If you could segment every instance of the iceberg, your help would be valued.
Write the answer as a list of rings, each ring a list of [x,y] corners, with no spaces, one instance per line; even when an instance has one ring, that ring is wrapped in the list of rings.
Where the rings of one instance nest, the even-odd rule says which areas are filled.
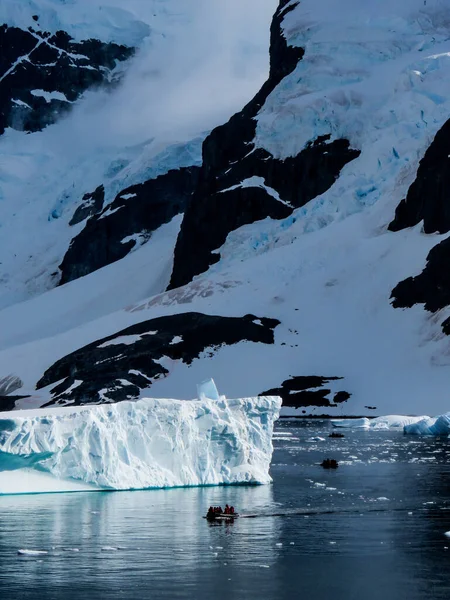
[[[370,426],[370,419],[363,417],[365,418],[345,419],[341,419],[331,420],[331,426],[338,428],[361,429],[368,429]]]
[[[425,417],[419,420],[418,422],[410,424],[404,426],[404,434],[418,435],[447,436],[450,434],[450,412],[436,417]]]
[[[278,418],[281,405],[281,398],[267,396],[254,398],[186,401],[166,399],[142,399],[135,402],[127,401],[111,405],[64,407],[0,413],[0,494],[38,493],[64,491],[111,490],[123,490],[188,486],[235,484],[266,484],[271,482],[269,470],[273,450],[272,439],[274,421]]]
[[[427,416],[415,416],[393,415],[387,415],[371,419],[365,418],[331,420],[332,426],[341,428],[375,430],[395,430],[402,429],[408,426],[416,424],[424,420],[431,419]]]
[[[388,415],[375,418],[370,422],[370,428],[380,430],[387,430],[398,429],[400,430],[409,425],[414,424],[424,419],[430,418],[426,416],[416,416],[394,415]]]

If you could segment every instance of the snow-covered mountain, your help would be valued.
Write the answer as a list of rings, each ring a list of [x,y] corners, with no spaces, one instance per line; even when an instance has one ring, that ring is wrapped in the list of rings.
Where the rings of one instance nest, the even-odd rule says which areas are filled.
[[[285,414],[372,415],[395,412],[412,414],[437,413],[448,409],[446,394],[450,380],[450,281],[446,271],[450,224],[448,176],[450,99],[450,9],[445,0],[383,0],[370,4],[354,0],[280,0],[212,1],[159,0],[4,1],[0,9],[3,39],[13,39],[0,85],[0,110],[6,129],[0,140],[0,401],[4,410],[48,404],[104,403],[144,396],[190,398],[197,382],[212,375],[226,396],[283,395]],[[33,55],[32,43],[55,63],[41,63]],[[273,11],[268,76],[268,30]]]

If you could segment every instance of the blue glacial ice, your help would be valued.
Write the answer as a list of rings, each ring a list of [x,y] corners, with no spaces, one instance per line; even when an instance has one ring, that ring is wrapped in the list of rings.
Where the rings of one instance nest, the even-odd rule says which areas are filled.
[[[442,436],[448,436],[450,433],[450,412],[436,417],[429,417],[423,418],[417,422],[404,426],[404,434],[419,435]]]
[[[115,490],[230,484],[270,484],[269,468],[273,451],[272,442],[273,424],[278,417],[282,400],[277,397],[264,397],[229,400],[222,397],[218,400],[185,401],[165,399],[142,399],[136,402],[123,402],[113,405],[54,408],[0,414],[0,494],[37,493],[54,491]]]
[[[411,427],[413,428],[423,422],[428,422],[431,417],[425,416],[386,415],[370,419],[366,417],[349,419],[339,419],[331,420],[332,427],[340,428],[374,430],[398,430],[405,429]]]

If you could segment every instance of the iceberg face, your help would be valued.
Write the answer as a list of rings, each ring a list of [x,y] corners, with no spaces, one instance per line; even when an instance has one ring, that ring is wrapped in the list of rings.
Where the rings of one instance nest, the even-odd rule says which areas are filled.
[[[206,380],[201,383],[197,385],[197,390],[198,398],[201,402],[206,399],[219,400],[220,398],[216,385],[213,378]]]
[[[404,426],[404,434],[418,435],[447,436],[450,434],[450,413],[447,413],[438,417],[428,417],[422,418],[415,423]]]
[[[365,418],[332,420],[331,423],[333,427],[356,429],[385,430],[393,430],[405,428],[410,425],[413,426],[419,422],[430,419],[429,417],[425,416],[386,415],[371,419]]]
[[[383,430],[402,429],[406,426],[416,423],[424,419],[430,418],[426,416],[415,416],[393,415],[388,415],[375,418],[376,419],[371,420],[370,425],[371,429]]]
[[[109,405],[73,408],[68,407],[0,414],[0,494],[102,489],[115,490],[246,483],[253,484],[270,483],[269,468],[273,449],[272,444],[273,423],[278,417],[282,400],[277,397],[260,397],[235,400],[219,400],[185,401],[161,399],[146,399]]]
[[[347,419],[343,419],[331,420],[331,426],[338,428],[361,429],[369,429],[370,425],[370,419],[363,417],[365,418]]]

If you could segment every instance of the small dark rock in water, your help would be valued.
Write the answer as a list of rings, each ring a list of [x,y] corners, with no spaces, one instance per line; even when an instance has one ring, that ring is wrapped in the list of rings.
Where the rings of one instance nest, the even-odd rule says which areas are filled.
[[[322,467],[328,469],[332,468],[334,469],[338,467],[338,462],[334,459],[325,459],[321,464]]]
[[[343,438],[345,437],[344,434],[335,432],[333,432],[327,437],[332,438]]]

